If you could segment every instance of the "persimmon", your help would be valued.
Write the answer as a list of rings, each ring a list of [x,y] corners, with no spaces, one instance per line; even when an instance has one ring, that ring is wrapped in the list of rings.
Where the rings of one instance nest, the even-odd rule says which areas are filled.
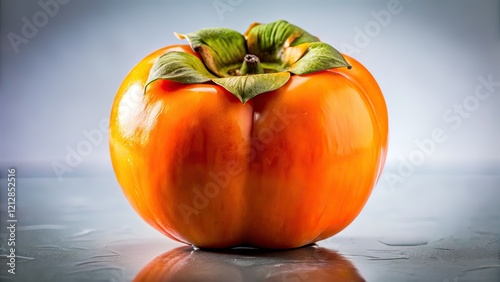
[[[246,246],[281,249],[299,247],[330,237],[348,226],[361,211],[380,175],[387,152],[388,120],[385,101],[377,82],[363,65],[301,29],[283,20],[268,24],[252,24],[244,35],[230,29],[213,28],[176,36],[189,40],[189,45],[167,46],[148,55],[131,70],[118,90],[111,112],[110,125],[110,149],[112,162],[117,179],[131,205],[145,221],[172,239],[204,248],[219,248]]]

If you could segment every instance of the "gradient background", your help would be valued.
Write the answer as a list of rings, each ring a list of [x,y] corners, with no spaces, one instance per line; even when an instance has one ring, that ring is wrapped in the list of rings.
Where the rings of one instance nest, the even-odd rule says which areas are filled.
[[[391,1],[283,1],[217,0],[199,1],[189,0],[140,2],[136,1],[68,1],[24,44],[19,45],[17,53],[9,40],[9,32],[22,36],[23,16],[32,21],[33,15],[43,10],[37,1],[1,1],[0,5],[0,177],[6,177],[7,167],[17,167],[17,177],[50,179],[35,187],[38,180],[24,182],[35,186],[19,188],[25,196],[24,202],[40,210],[58,211],[50,202],[36,200],[47,191],[78,191],[78,186],[105,184],[114,190],[85,198],[91,203],[104,201],[119,194],[110,161],[106,130],[80,163],[58,179],[53,169],[54,162],[66,165],[68,150],[75,149],[88,139],[83,132],[99,131],[100,123],[108,119],[115,93],[127,72],[147,54],[166,45],[184,43],[173,36],[173,32],[187,33],[205,27],[227,27],[244,32],[253,21],[268,23],[282,18],[301,27],[343,52],[348,44],[358,49],[348,52],[368,68],[380,84],[388,106],[390,125],[390,139],[388,161],[385,171],[363,213],[343,234],[381,236],[393,233],[395,221],[401,227],[402,218],[418,217],[423,221],[404,222],[412,227],[405,234],[424,234],[427,239],[452,236],[471,229],[470,222],[479,222],[475,216],[489,214],[489,223],[477,223],[478,230],[487,226],[497,239],[500,231],[500,86],[496,86],[490,97],[484,100],[455,128],[443,118],[444,114],[473,95],[481,77],[491,76],[493,81],[500,82],[500,1],[489,0],[477,1],[398,1],[400,12],[392,15],[388,23],[373,31],[362,45],[358,43],[359,32],[375,23],[374,13],[385,10]],[[447,138],[408,173],[400,173],[401,164],[419,152],[415,141],[431,138],[433,130],[440,128]],[[117,212],[130,217],[134,214],[123,198],[117,198]],[[82,181],[79,177],[109,177],[110,181]],[[213,3],[225,3],[229,9],[222,13],[218,12]],[[143,229],[160,236],[144,223]],[[36,189],[32,196],[26,189]]]
[[[51,163],[57,161],[63,164],[68,145],[75,150],[80,140],[87,140],[81,131],[98,129],[101,121],[108,118],[115,92],[128,71],[145,55],[165,45],[183,43],[173,36],[174,31],[185,33],[204,27],[230,27],[243,33],[252,21],[267,22],[284,19],[304,28],[343,52],[346,43],[357,48],[357,52],[348,52],[369,69],[378,81],[385,95],[390,117],[390,147],[388,159],[388,170],[400,163],[398,157],[406,158],[417,148],[414,141],[430,137],[433,129],[442,127],[448,138],[444,144],[440,144],[416,171],[439,170],[453,170],[495,173],[500,172],[500,125],[500,87],[455,129],[441,117],[446,111],[473,94],[478,83],[478,76],[492,75],[494,81],[500,81],[500,1],[399,1],[401,12],[392,16],[388,24],[370,36],[368,44],[356,44],[357,28],[364,30],[374,19],[372,13],[387,9],[388,1],[313,1],[257,1],[233,0],[231,9],[219,14],[214,7],[215,1],[152,1],[147,4],[130,1],[73,1],[59,6],[59,11],[25,44],[19,44],[17,54],[7,36],[11,32],[22,36],[23,16],[31,20],[34,14],[43,9],[34,1],[1,1],[0,142],[0,172],[9,166],[17,166],[21,176],[55,176]],[[64,177],[87,175],[112,175],[106,139],[93,146],[92,151],[71,173],[65,173]]]

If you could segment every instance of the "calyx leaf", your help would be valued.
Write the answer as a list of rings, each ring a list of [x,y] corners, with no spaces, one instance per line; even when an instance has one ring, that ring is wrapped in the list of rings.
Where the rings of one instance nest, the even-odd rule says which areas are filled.
[[[303,43],[312,42],[317,42],[320,40],[316,37],[311,35],[305,31],[283,20],[281,20],[267,24],[262,24],[254,23],[245,34],[247,42],[249,53],[253,54],[260,58],[261,61],[271,63],[277,63],[281,64],[283,62],[284,48],[293,47]]]
[[[243,103],[245,103],[252,98],[262,93],[275,90],[283,86],[290,79],[290,72],[278,72],[280,73],[258,74],[220,78],[216,78],[211,81],[223,87],[227,90],[232,93]]]
[[[288,66],[287,70],[293,73],[298,75],[307,74],[321,70],[324,70],[334,68],[345,67],[352,68],[341,54],[341,53],[328,44],[321,42],[315,42],[311,43],[305,43],[300,45],[307,44],[307,48],[305,52],[301,58],[289,67]]]
[[[190,44],[193,50],[199,53],[208,69],[219,77],[225,77],[230,75],[229,72],[232,69],[237,69],[241,64],[245,55],[247,54],[246,49],[245,37],[238,32],[230,29],[222,28],[207,28],[186,35],[176,34],[180,39],[186,38]]]
[[[146,86],[159,79],[171,80],[172,81],[191,84],[207,82],[216,77],[208,71],[202,62],[194,55],[185,52],[171,51],[159,57],[152,67],[147,81]]]

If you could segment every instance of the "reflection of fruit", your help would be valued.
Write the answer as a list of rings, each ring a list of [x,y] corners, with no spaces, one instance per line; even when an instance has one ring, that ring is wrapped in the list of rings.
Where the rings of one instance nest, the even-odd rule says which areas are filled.
[[[351,281],[364,281],[352,263],[341,255],[331,250],[314,246],[308,246],[302,248],[283,251],[268,251],[252,249],[233,249],[220,252],[209,252],[201,250],[194,250],[190,247],[180,247],[163,254],[153,260],[140,271],[135,278],[135,282],[161,281],[168,282],[172,281],[209,282],[238,282],[248,281],[303,282],[310,281],[314,282]]]
[[[238,44],[219,47],[226,40],[201,40],[217,46],[169,46],[152,53],[131,70],[118,91],[112,110],[110,122],[110,153],[116,176],[126,196],[134,208],[149,224],[175,240],[207,248],[220,248],[238,246],[252,246],[270,248],[295,248],[325,239],[339,232],[352,222],[366,202],[380,174],[387,152],[387,112],[383,96],[374,78],[360,63],[339,53],[332,47],[286,22],[280,21],[263,28],[262,37],[249,35],[247,42],[241,34],[230,33],[242,44],[242,56],[228,66],[217,60],[217,54],[235,54]],[[202,61],[213,68],[222,67],[222,73],[232,66],[238,66],[229,73],[240,73],[244,66],[262,63],[262,67],[246,67],[257,73],[214,78],[203,81],[204,77],[215,77],[212,69],[199,73],[188,65],[204,69]],[[249,97],[269,85],[274,86],[276,81],[286,83],[278,88]],[[233,93],[221,85],[228,80],[243,93]],[[317,71],[300,74],[292,72],[306,67],[322,67]],[[245,51],[253,51],[263,59],[247,58]],[[199,41],[202,35],[196,34],[189,42]],[[255,87],[249,94],[245,92],[247,85]],[[210,30],[209,35],[229,32]],[[282,38],[286,41],[275,43],[271,39]],[[292,32],[280,35],[282,28]],[[310,61],[298,66],[301,60]],[[183,82],[198,81],[192,85]],[[249,82],[240,85],[242,79]]]

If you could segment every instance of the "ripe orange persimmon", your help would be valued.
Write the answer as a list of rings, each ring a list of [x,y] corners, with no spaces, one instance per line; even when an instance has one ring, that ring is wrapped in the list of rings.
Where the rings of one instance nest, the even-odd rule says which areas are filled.
[[[383,95],[372,75],[361,64],[299,28],[284,21],[268,24],[253,24],[244,35],[228,29],[205,29],[179,37],[188,39],[190,45],[167,46],[150,54],[131,70],[118,90],[112,109],[110,121],[110,151],[115,174],[128,200],[145,221],[172,239],[205,248],[223,248],[243,245],[270,248],[292,248],[302,246],[330,237],[348,226],[361,211],[380,175],[386,157],[388,128],[387,111]]]

